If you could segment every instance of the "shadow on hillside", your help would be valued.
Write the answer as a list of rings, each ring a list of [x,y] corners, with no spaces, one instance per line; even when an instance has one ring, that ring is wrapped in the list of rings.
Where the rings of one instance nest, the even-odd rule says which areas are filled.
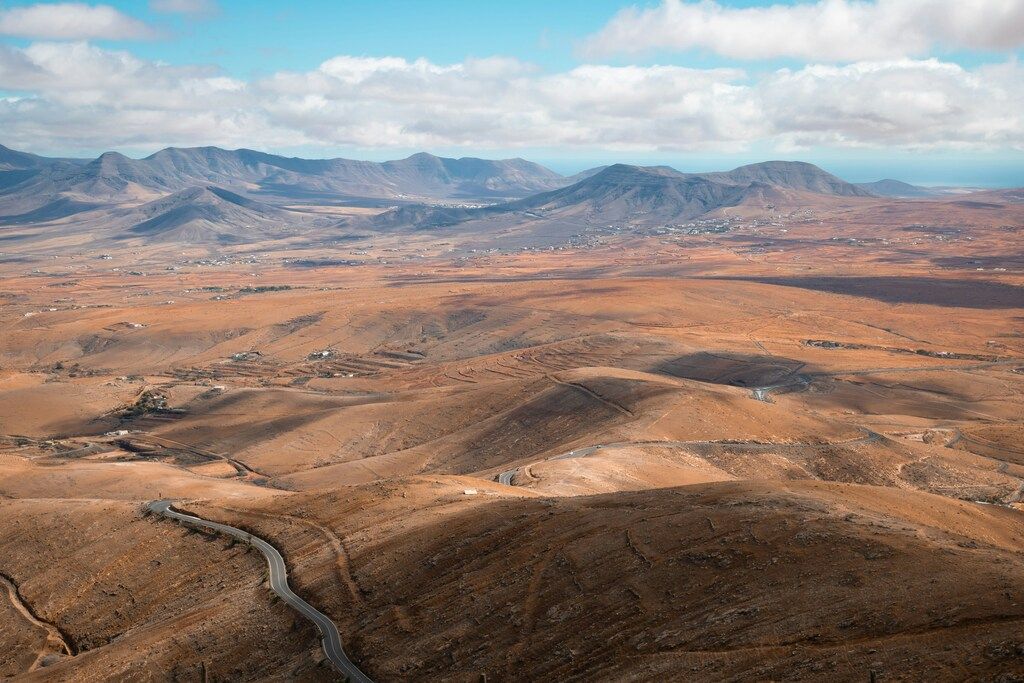
[[[907,303],[982,309],[1024,308],[1024,287],[987,280],[953,279],[918,277],[881,276],[876,277],[723,277],[714,279],[741,281],[783,286],[873,299],[890,303]]]

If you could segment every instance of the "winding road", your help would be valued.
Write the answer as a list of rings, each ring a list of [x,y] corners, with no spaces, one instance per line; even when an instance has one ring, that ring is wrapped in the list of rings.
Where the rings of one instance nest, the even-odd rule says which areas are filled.
[[[283,557],[277,549],[263,539],[231,526],[203,519],[193,515],[182,513],[172,509],[172,501],[165,499],[150,502],[147,507],[152,512],[195,526],[207,528],[250,544],[262,552],[268,561],[271,590],[297,611],[316,625],[322,637],[322,645],[325,654],[334,667],[340,672],[349,683],[372,683],[371,679],[362,672],[348,657],[344,651],[339,632],[333,621],[294,593],[288,584],[287,569]]]

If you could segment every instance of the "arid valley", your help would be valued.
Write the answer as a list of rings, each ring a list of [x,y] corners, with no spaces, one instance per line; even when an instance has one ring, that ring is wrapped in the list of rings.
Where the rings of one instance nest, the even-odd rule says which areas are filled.
[[[335,680],[316,627],[271,590],[266,560],[251,542],[164,517],[148,504],[169,499],[176,510],[251,533],[281,552],[292,591],[335,623],[347,657],[372,680],[1021,680],[1024,653],[1024,190],[989,190],[902,197],[846,183],[812,166],[777,162],[703,176],[618,164],[575,179],[502,165],[469,189],[454,184],[472,161],[419,157],[411,166],[448,169],[433,186],[395,169],[375,198],[365,176],[342,187],[213,169],[219,151],[171,150],[164,156],[204,160],[202,189],[179,161],[162,166],[112,157],[57,167],[8,151],[0,245],[0,439],[0,676],[20,680]],[[284,161],[242,159],[244,170]]]

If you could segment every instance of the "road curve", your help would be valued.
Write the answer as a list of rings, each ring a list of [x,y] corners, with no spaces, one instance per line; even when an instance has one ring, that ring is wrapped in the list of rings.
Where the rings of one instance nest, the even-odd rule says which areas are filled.
[[[362,672],[348,657],[344,651],[338,630],[333,621],[294,593],[288,585],[287,570],[283,557],[275,547],[258,537],[236,528],[173,510],[171,500],[164,499],[150,502],[147,506],[152,512],[196,526],[208,528],[250,544],[260,550],[268,561],[271,589],[294,609],[316,625],[322,637],[322,647],[328,659],[349,683],[372,683],[371,679]]]

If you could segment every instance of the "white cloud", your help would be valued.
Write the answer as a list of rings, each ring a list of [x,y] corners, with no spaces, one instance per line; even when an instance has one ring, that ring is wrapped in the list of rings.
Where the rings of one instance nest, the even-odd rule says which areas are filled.
[[[109,5],[92,6],[82,3],[56,3],[52,4],[37,4],[0,10],[0,35],[57,40],[86,40],[105,39],[112,40],[151,39],[157,37],[157,32],[145,23],[124,14]]]
[[[545,75],[516,60],[476,60],[444,66],[420,60],[335,57],[310,73],[280,73],[256,86],[266,94],[264,109],[273,121],[304,131],[313,139],[341,145],[422,147],[444,145],[489,146],[587,145],[614,148],[648,148],[672,136],[674,148],[691,149],[741,144],[750,128],[759,126],[756,107],[744,100],[741,87],[730,85],[745,75],[738,70],[697,70],[671,66],[643,68],[635,67],[582,66],[562,74]]]
[[[0,89],[15,96],[0,102],[0,142],[14,147],[55,149],[141,147],[212,144],[266,148],[303,146],[498,149],[553,147],[598,150],[735,151],[757,146],[781,151],[809,147],[1024,149],[1024,70],[1016,61],[970,69],[933,59],[862,62],[841,66],[813,65],[755,76],[738,69],[694,69],[675,66],[585,66],[548,74],[529,64],[505,58],[480,59],[445,65],[399,58],[336,57],[307,72],[280,72],[252,83],[228,77],[214,68],[165,65],[85,43],[37,43],[23,49],[0,46]]]
[[[0,102],[0,126],[4,138],[28,148],[45,147],[65,149],[198,143],[203,141],[226,145],[286,143],[295,134],[287,130],[287,137],[276,137],[245,82],[231,79],[210,68],[169,66],[140,59],[127,52],[106,50],[84,43],[36,43],[22,50],[0,46],[0,89],[25,93],[15,102]]]
[[[809,66],[796,71],[780,70],[758,84],[760,100],[774,125],[776,143],[782,147],[802,148],[816,146],[849,147],[959,148],[1024,149],[1024,69],[1014,61],[970,71],[956,65],[932,59],[851,64],[844,66]]]
[[[238,96],[246,91],[246,83],[225,77],[210,67],[182,67],[165,65],[142,60],[125,51],[104,50],[88,43],[36,43],[23,50],[9,51],[22,58],[21,67],[29,66],[26,74],[13,69],[9,78],[0,59],[0,87],[31,90],[41,94],[49,102],[69,108],[91,106],[123,110],[133,108],[162,110],[201,109],[213,108],[223,104],[252,105]]]
[[[820,0],[810,3],[742,8],[725,7],[714,0],[699,1],[663,0],[657,7],[642,9],[633,6],[618,13],[606,26],[583,42],[581,51],[589,57],[638,53],[657,49],[680,50],[703,50],[738,59],[792,57],[814,61],[851,61],[886,59],[910,56],[926,56],[935,48],[957,49],[1010,50],[1024,46],[1024,1],[1011,0]]]
[[[218,10],[217,3],[213,0],[150,0],[149,5],[152,10],[163,13],[172,13],[201,16],[215,14]]]

